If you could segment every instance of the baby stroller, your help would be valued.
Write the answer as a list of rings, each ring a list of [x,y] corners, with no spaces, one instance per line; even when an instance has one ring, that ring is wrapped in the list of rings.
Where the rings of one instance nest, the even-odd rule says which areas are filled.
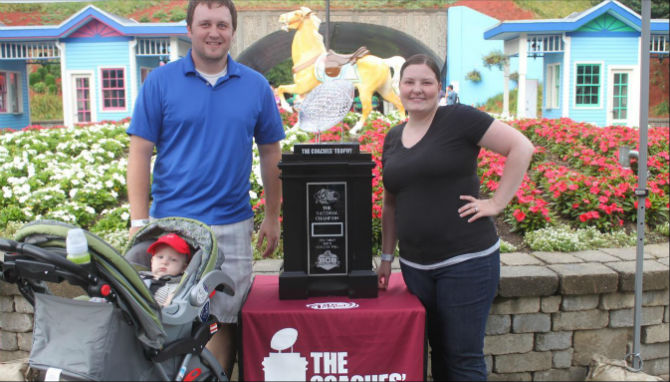
[[[142,229],[132,238],[125,258],[95,234],[85,232],[92,261],[87,265],[78,265],[66,259],[65,240],[70,229],[78,227],[57,221],[43,220],[26,224],[16,234],[15,240],[0,239],[0,251],[6,252],[0,264],[0,279],[17,285],[21,293],[34,307],[33,344],[29,359],[31,369],[40,371],[41,377],[58,378],[62,380],[228,380],[220,365],[204,346],[218,329],[216,317],[209,315],[209,299],[215,292],[234,293],[232,280],[218,269],[224,256],[219,252],[214,234],[206,225],[195,220],[180,218],[164,218],[153,221]],[[178,233],[189,244],[193,254],[169,306],[160,307],[136,270],[149,265],[151,256],[145,252],[151,243],[166,232]],[[63,281],[81,287],[88,295],[70,299],[51,294],[47,283],[59,283]]]

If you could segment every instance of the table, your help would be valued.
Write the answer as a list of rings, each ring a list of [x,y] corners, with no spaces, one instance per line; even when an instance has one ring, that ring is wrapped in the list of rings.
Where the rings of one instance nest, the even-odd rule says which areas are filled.
[[[262,275],[255,276],[251,289],[240,313],[241,333],[241,379],[255,381],[268,380],[349,381],[400,381],[425,380],[425,311],[418,299],[407,290],[400,273],[392,273],[387,291],[380,290],[378,298],[316,297],[300,300],[278,300],[278,276]]]

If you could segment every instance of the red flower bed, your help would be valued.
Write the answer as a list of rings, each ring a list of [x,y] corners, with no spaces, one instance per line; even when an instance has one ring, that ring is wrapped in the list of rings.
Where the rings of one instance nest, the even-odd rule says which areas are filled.
[[[635,129],[622,126],[598,127],[564,118],[553,120],[545,119],[512,121],[511,125],[519,129],[537,146],[531,166],[514,198],[503,212],[503,219],[511,226],[511,230],[522,233],[553,225],[559,218],[577,227],[595,226],[604,232],[621,227],[626,222],[634,222],[637,216],[637,198],[634,193],[637,187],[636,164],[632,164],[633,169],[623,168],[618,162],[618,148],[625,145],[638,150],[639,131]],[[651,226],[668,221],[670,183],[669,179],[668,128],[653,128],[648,131],[649,149],[649,177],[647,185],[649,196],[646,200],[646,222]],[[372,153],[376,166],[373,171],[373,216],[375,231],[379,229],[383,192],[381,168],[381,156],[385,134],[391,126],[381,119],[367,122],[358,140],[361,145],[361,150]],[[481,190],[483,195],[492,195],[496,190],[504,168],[505,158],[498,154],[483,149],[479,156],[478,173],[481,179]],[[340,140],[342,128],[348,131],[348,125],[341,124],[320,135],[321,142]]]

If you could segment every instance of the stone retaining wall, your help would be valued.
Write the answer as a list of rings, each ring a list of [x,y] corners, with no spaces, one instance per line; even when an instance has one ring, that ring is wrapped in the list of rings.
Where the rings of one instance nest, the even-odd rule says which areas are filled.
[[[485,351],[490,381],[531,381],[584,380],[593,354],[597,353],[621,361],[632,347],[633,330],[635,261],[635,248],[605,249],[572,253],[513,253],[501,255],[501,278],[498,294],[489,317],[485,342]],[[645,372],[655,375],[667,375],[669,366],[669,297],[668,244],[645,246],[640,352]]]
[[[583,380],[593,354],[598,353],[612,359],[623,359],[629,346],[632,350],[635,264],[635,248],[605,249],[572,253],[510,253],[501,255],[501,278],[498,294],[491,311],[487,327],[485,350],[490,380],[531,381]],[[644,372],[655,375],[667,375],[669,367],[669,282],[668,243],[645,246],[641,338],[641,354]],[[16,286],[0,282],[0,362],[27,357],[32,344],[33,309],[18,292]],[[397,271],[397,258],[394,267]]]

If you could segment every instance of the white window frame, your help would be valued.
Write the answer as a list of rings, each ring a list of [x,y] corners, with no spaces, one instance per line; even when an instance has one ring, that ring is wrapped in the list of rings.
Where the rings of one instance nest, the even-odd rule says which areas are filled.
[[[0,70],[0,73],[4,75],[5,81],[5,86],[4,93],[2,98],[5,103],[5,110],[0,112],[0,114],[23,114],[23,101],[21,73],[17,71],[4,70]],[[16,79],[16,83],[12,85],[10,79],[13,74]]]
[[[561,63],[547,64],[546,79],[546,94],[545,109],[559,109],[560,105],[560,97],[561,79],[562,75],[561,70]]]
[[[76,87],[74,83],[74,79],[79,76],[89,77],[91,112],[91,121],[94,122],[98,121],[97,113],[99,106],[97,101],[98,93],[99,92],[94,71],[90,70],[78,70],[76,71],[66,71],[65,75],[67,79],[67,86],[63,88],[64,94],[64,110],[66,122],[64,123],[68,126],[73,126],[75,118],[77,112],[76,107]],[[67,93],[64,92],[67,88]]]
[[[611,126],[614,122],[611,111],[613,107],[614,72],[621,71],[629,71],[628,96],[628,116],[626,120],[627,126],[635,126],[639,125],[640,102],[636,102],[634,94],[640,94],[640,76],[639,67],[635,65],[612,65],[608,66],[607,79],[608,77],[607,101],[607,115],[606,124]]]
[[[580,61],[578,62],[574,62],[573,71],[572,77],[573,77],[571,93],[572,91],[572,100],[573,108],[579,110],[593,110],[604,109],[606,105],[604,93],[606,84],[605,71],[606,67],[603,61]],[[599,76],[600,78],[598,95],[599,99],[599,104],[590,106],[580,105],[577,104],[577,76],[578,78],[577,69],[578,65],[600,65],[600,71]]]
[[[111,113],[124,112],[128,111],[129,96],[129,86],[128,71],[126,67],[122,65],[117,66],[101,67],[98,68],[98,79],[99,86],[98,88],[100,103],[99,107],[102,113]],[[104,104],[105,101],[104,94],[105,89],[103,85],[104,84],[103,71],[107,70],[122,70],[123,74],[124,88],[123,86],[124,94],[124,107],[105,107]]]

